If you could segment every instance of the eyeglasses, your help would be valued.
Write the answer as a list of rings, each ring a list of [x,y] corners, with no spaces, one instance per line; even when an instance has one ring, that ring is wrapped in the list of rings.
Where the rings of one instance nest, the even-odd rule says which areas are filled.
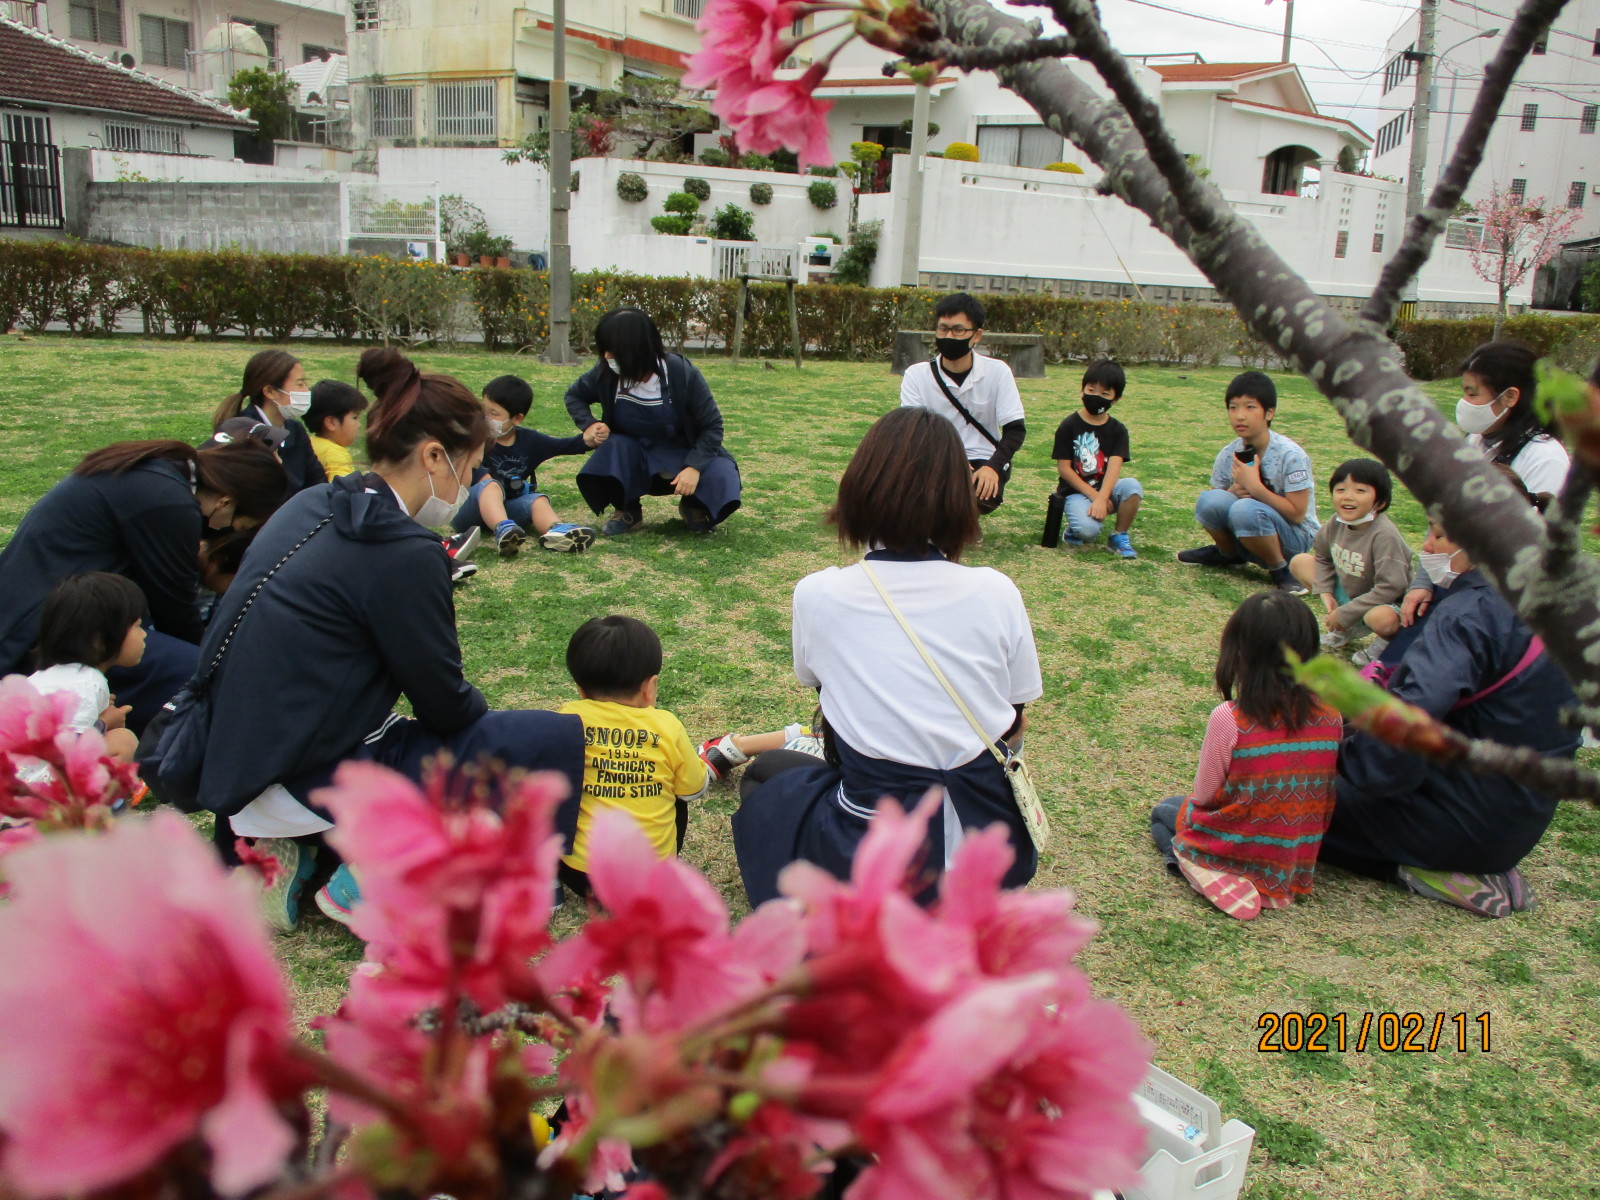
[[[970,334],[974,332],[973,327],[961,326],[953,326],[945,324],[936,324],[935,329],[936,334],[959,336]]]

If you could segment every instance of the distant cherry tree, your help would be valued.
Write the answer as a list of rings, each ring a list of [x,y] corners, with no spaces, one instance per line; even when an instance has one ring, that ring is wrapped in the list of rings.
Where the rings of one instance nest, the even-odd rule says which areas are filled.
[[[1499,298],[1493,337],[1498,338],[1508,313],[1509,292],[1522,283],[1531,273],[1553,259],[1582,216],[1578,209],[1552,207],[1543,197],[1530,198],[1497,188],[1471,208],[1483,232],[1481,243],[1468,247],[1473,267],[1480,278],[1497,286]]]

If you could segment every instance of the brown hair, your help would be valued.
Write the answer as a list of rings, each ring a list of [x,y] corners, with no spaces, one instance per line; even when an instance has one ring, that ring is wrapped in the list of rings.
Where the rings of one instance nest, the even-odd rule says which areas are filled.
[[[280,388],[300,360],[285,350],[269,349],[257,352],[246,364],[241,390],[227,397],[215,411],[212,418],[213,428],[220,425],[226,420],[241,415],[246,403],[262,405],[266,398],[264,392],[267,387]]]
[[[203,448],[196,452],[196,486],[233,498],[235,514],[264,523],[290,495],[288,475],[273,449],[257,442],[241,442]]]
[[[90,476],[105,474],[119,474],[143,463],[159,459],[192,467],[196,460],[196,449],[184,441],[169,439],[117,443],[89,453],[73,468],[73,475]]]
[[[401,461],[423,440],[437,440],[449,455],[466,454],[488,442],[488,423],[480,401],[453,376],[420,372],[406,356],[388,347],[365,350],[358,363],[357,377],[375,393],[376,400],[368,414],[366,444],[369,458],[375,463]]]
[[[840,543],[854,547],[879,545],[892,552],[915,555],[933,544],[952,561],[959,561],[963,548],[979,538],[978,512],[968,461],[961,439],[949,421],[925,408],[901,407],[886,414],[868,430],[841,478],[837,500],[826,519],[837,526]]]
[[[1244,599],[1224,626],[1214,680],[1219,693],[1249,719],[1270,729],[1293,730],[1307,725],[1316,709],[1316,698],[1290,674],[1283,652],[1286,646],[1307,662],[1320,651],[1318,624],[1309,607],[1296,596],[1274,589],[1257,592]]]

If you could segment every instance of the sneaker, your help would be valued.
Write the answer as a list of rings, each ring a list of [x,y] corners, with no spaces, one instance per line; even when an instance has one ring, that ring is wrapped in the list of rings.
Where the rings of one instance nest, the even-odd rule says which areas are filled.
[[[1107,547],[1109,551],[1125,559],[1134,559],[1138,557],[1137,552],[1132,544],[1130,535],[1126,533],[1114,533],[1107,538]]]
[[[1350,638],[1346,633],[1339,631],[1328,631],[1321,634],[1320,645],[1325,649],[1335,649],[1345,646]]]
[[[1378,662],[1389,644],[1389,640],[1382,638],[1374,638],[1367,648],[1356,651],[1351,657],[1351,663],[1359,667]]]
[[[713,531],[714,525],[709,511],[701,504],[685,499],[679,505],[681,515],[690,533],[708,534]]]
[[[451,578],[452,587],[459,587],[478,572],[478,565],[473,562],[458,563],[452,567]]]
[[[361,899],[361,892],[354,875],[348,865],[341,864],[325,886],[317,891],[315,898],[318,907],[329,919],[349,927],[353,910]]]
[[[714,781],[720,781],[727,777],[733,770],[749,761],[749,757],[736,749],[731,734],[710,739],[700,745],[698,752],[700,759],[705,763]]]
[[[596,541],[596,531],[591,527],[567,523],[560,523],[550,527],[539,539],[544,549],[557,552],[567,552],[576,553],[584,551]]]
[[[1063,535],[1062,544],[1067,547],[1080,547],[1085,544],[1082,538],[1069,530]]]
[[[1491,919],[1498,919],[1533,907],[1534,901],[1531,890],[1517,869],[1498,874],[1474,874],[1400,866],[1397,870],[1398,882],[1415,894],[1460,908]]]
[[[315,847],[302,847],[298,840],[291,838],[256,839],[254,846],[258,852],[272,856],[279,863],[279,873],[271,886],[263,890],[260,901],[262,912],[269,926],[279,933],[292,932],[298,924],[300,895],[306,881],[315,870]]]
[[[454,562],[463,563],[471,560],[481,539],[481,531],[477,526],[448,538],[442,539],[447,554]]]
[[[526,539],[526,534],[515,522],[508,519],[497,528],[495,536],[497,550],[502,558],[511,558],[517,555]]]
[[[1243,565],[1246,560],[1242,557],[1225,555],[1215,544],[1211,544],[1177,553],[1177,562],[1186,565],[1231,567]]]
[[[607,537],[615,537],[628,533],[642,521],[642,512],[639,508],[627,509],[617,508],[613,513],[612,517],[603,524],[600,531],[601,535]]]
[[[1274,586],[1280,591],[1293,596],[1303,596],[1307,594],[1309,589],[1297,579],[1293,575],[1288,566],[1285,564],[1267,571]]]

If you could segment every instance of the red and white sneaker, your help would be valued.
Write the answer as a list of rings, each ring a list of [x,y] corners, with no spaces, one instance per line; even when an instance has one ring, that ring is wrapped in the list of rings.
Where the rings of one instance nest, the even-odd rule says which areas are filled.
[[[735,747],[732,734],[712,738],[703,743],[699,749],[699,757],[706,765],[714,781],[720,781],[728,776],[733,770],[749,761],[749,757],[741,752]]]
[[[448,538],[442,539],[442,543],[448,556],[456,563],[464,563],[472,560],[481,538],[481,531],[477,526]]]

